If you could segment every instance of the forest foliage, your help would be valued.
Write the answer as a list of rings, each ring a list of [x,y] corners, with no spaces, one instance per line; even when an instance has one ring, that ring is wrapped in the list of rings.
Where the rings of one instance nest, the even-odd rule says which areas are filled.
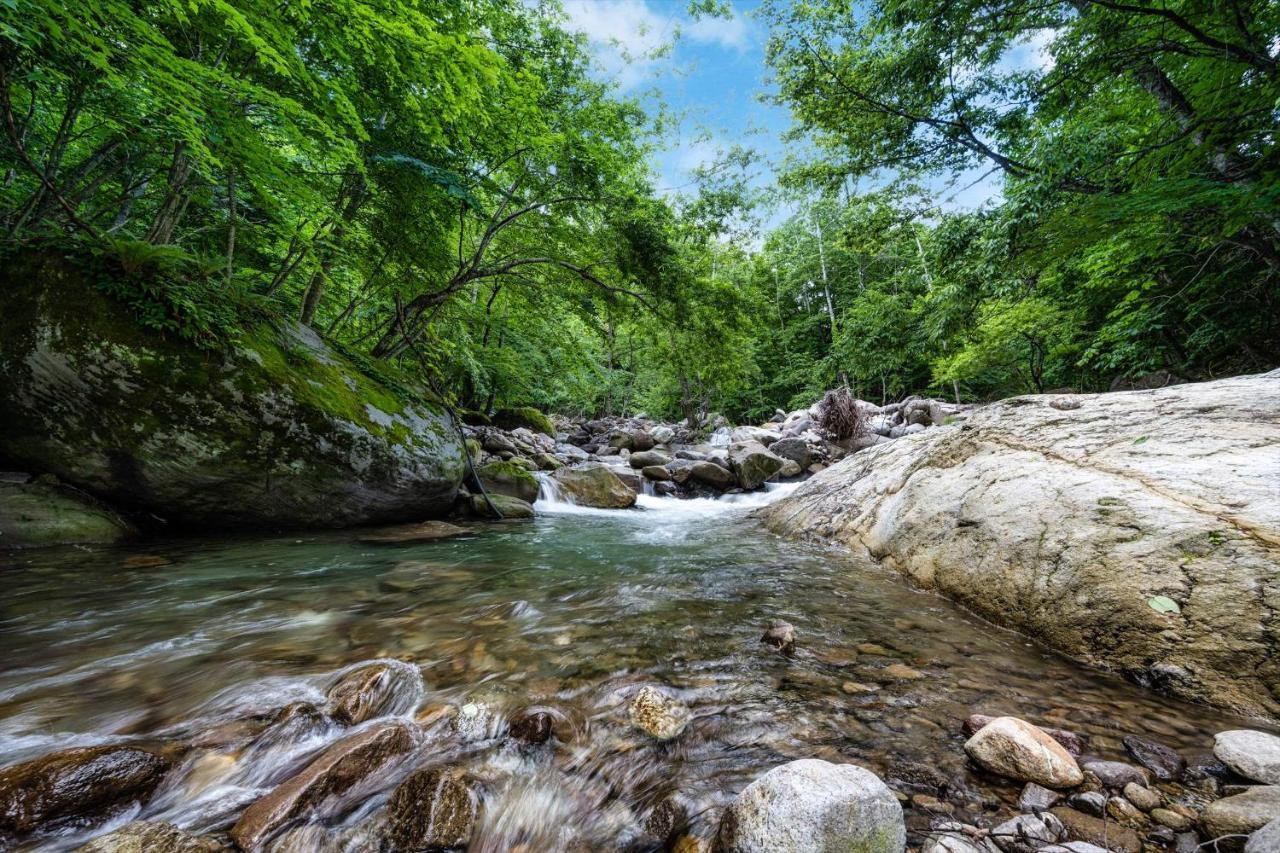
[[[927,392],[972,400],[1066,387],[1090,391],[1157,370],[1195,379],[1280,364],[1280,201],[1275,136],[1280,109],[1280,6],[1258,0],[1121,2],[767,0],[758,20],[769,25],[768,64],[807,156],[790,161],[767,193],[751,182],[752,154],[736,148],[698,172],[692,192],[672,196],[656,189],[649,156],[664,140],[664,120],[592,73],[588,46],[552,0],[321,0],[288,5],[245,0],[10,0],[0,5],[0,221],[6,253],[48,246],[86,256],[114,272],[109,284],[147,326],[215,347],[249,323],[300,320],[346,349],[420,377],[469,411],[527,405],[572,413],[638,412],[703,420],[712,410],[747,419],[814,402],[837,386],[874,401]],[[944,204],[956,180],[996,182],[999,199],[971,213]],[[788,214],[764,234],[756,226],[765,203]],[[726,14],[720,4],[692,3],[695,14]]]

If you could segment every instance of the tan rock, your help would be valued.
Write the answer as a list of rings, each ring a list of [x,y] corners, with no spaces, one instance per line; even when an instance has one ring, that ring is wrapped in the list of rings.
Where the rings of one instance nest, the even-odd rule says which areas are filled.
[[[965,743],[964,749],[973,760],[990,771],[1024,782],[1034,782],[1049,788],[1069,788],[1083,782],[1083,775],[1074,758],[1056,741],[1040,729],[1022,720],[1012,717],[1000,717],[983,727]]]
[[[1249,834],[1280,817],[1280,786],[1256,786],[1236,795],[1215,801],[1206,808],[1200,816],[1202,826],[1208,838],[1237,834]]]
[[[136,821],[92,840],[78,849],[78,853],[230,853],[231,848],[218,840],[205,836],[198,836],[180,829],[173,824]]]
[[[249,806],[232,829],[231,837],[243,850],[252,851],[257,849],[285,824],[295,819],[312,814],[328,798],[344,793],[391,759],[412,749],[415,741],[409,727],[400,723],[388,723],[364,730],[335,743],[304,769]]]

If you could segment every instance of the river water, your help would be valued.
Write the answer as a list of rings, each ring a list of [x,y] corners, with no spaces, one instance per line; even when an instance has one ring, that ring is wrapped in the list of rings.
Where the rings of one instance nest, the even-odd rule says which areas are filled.
[[[148,804],[102,824],[23,842],[27,849],[64,849],[140,815],[204,832],[225,830],[245,806],[350,730],[323,720],[272,728],[255,739],[216,736],[297,701],[322,705],[324,691],[343,671],[378,659],[393,662],[396,696],[381,714],[428,721],[416,753],[362,785],[357,798],[330,804],[298,849],[355,849],[377,835],[391,787],[415,765],[446,761],[465,767],[482,787],[484,805],[471,850],[648,849],[644,824],[654,806],[673,795],[689,812],[694,833],[709,834],[724,803],[760,772],[794,758],[815,757],[867,765],[902,793],[941,797],[962,819],[989,823],[1014,813],[1018,787],[967,767],[960,724],[969,713],[1008,713],[1085,734],[1091,753],[1122,760],[1125,733],[1151,737],[1192,755],[1209,750],[1213,732],[1250,723],[1152,694],[1108,675],[1080,668],[928,594],[913,591],[892,573],[836,550],[781,541],[746,515],[759,495],[719,501],[642,498],[639,510],[597,511],[544,501],[534,522],[476,525],[466,538],[401,546],[362,544],[358,532],[174,540],[118,549],[52,549],[5,556],[0,616],[0,763],[9,764],[69,746],[126,741],[153,746],[194,743]],[[665,685],[693,709],[689,728],[673,743],[655,743],[627,726],[625,707],[629,693],[646,683]],[[528,705],[550,706],[563,718],[558,744],[529,749],[505,737],[507,716]],[[775,617],[797,626],[798,650],[788,657],[759,644],[760,634]],[[937,806],[907,803],[909,828],[926,828]]]

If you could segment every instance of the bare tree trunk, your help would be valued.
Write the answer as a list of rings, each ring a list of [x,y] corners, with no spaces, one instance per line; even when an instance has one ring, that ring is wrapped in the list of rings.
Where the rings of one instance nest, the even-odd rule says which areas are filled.
[[[182,217],[187,205],[186,186],[194,165],[187,153],[187,142],[180,141],[175,144],[173,156],[167,178],[167,190],[150,228],[144,238],[149,243],[156,245],[164,245],[172,242],[174,232]]]
[[[339,221],[333,229],[330,246],[324,251],[319,267],[313,275],[304,294],[299,319],[303,325],[311,326],[336,259],[336,246],[343,239],[347,227],[353,220],[365,198],[365,194],[363,180],[353,173],[348,175],[349,193]]]

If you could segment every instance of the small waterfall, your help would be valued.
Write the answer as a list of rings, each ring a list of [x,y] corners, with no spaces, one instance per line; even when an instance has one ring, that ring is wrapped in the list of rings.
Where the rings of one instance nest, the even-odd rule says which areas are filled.
[[[539,482],[539,491],[536,504],[549,505],[562,504],[573,505],[573,501],[563,494],[557,481],[547,472],[534,472]]]

